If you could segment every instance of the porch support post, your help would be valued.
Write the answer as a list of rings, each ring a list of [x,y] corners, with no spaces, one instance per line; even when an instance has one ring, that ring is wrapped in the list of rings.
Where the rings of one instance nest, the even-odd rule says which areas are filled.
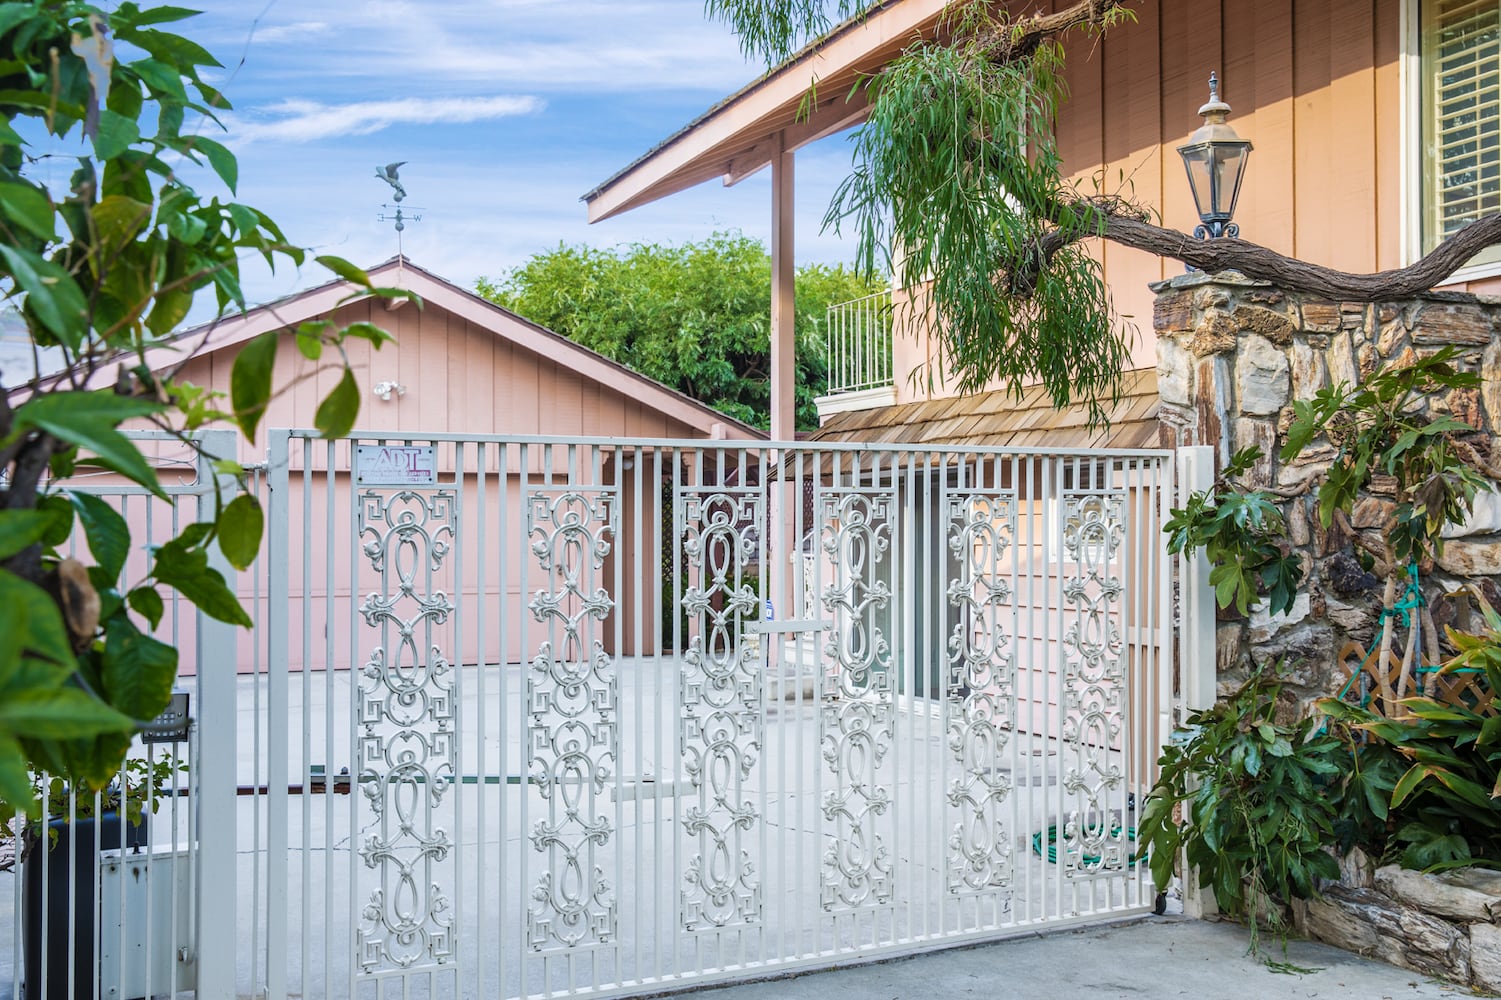
[[[795,437],[795,392],[796,378],[794,292],[795,280],[794,255],[794,152],[786,148],[785,132],[779,132],[772,156],[772,216],[771,257],[772,261],[770,345],[771,351],[770,433],[773,441],[792,441]]]
[[[1194,712],[1212,707],[1217,697],[1217,658],[1215,592],[1209,581],[1210,565],[1201,549],[1194,556],[1184,559],[1180,569],[1181,644],[1179,650],[1180,682],[1179,701],[1181,712],[1178,723]],[[1207,445],[1179,448],[1177,478],[1179,493],[1176,504],[1183,506],[1191,493],[1213,489],[1215,475],[1215,448]],[[1184,913],[1190,917],[1209,918],[1219,913],[1212,889],[1200,887],[1197,871],[1189,869],[1185,860],[1182,866]]]
[[[236,791],[237,783],[237,629],[197,611],[196,677],[197,698],[189,713],[196,718],[196,751],[193,795],[198,837],[197,899],[194,956],[196,964],[196,996],[205,1000],[234,1000],[238,937],[236,924],[237,874]],[[235,478],[214,472],[211,459],[236,457],[236,434],[223,430],[203,431],[198,473],[204,490],[198,497],[198,520],[212,520],[219,501],[227,503],[235,493]],[[209,562],[234,587],[237,574],[214,545],[209,551]]]

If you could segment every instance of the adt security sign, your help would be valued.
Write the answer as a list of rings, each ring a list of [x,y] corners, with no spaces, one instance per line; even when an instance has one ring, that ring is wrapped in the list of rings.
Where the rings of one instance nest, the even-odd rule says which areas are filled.
[[[355,480],[357,485],[431,486],[437,483],[435,446],[407,446],[387,445],[377,446],[357,445],[355,457]]]

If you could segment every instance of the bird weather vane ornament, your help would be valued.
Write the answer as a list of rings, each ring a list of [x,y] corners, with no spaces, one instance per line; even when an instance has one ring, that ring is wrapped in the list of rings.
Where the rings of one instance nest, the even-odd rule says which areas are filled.
[[[399,178],[399,168],[409,161],[398,161],[375,167],[375,176],[383,181],[393,189],[394,205],[384,203],[381,207],[388,210],[394,209],[394,214],[389,216],[383,211],[378,217],[378,222],[393,221],[395,230],[398,236],[398,255],[402,252],[401,244],[402,234],[408,221],[417,222],[421,221],[421,215],[405,215],[401,202],[406,198],[406,191]]]

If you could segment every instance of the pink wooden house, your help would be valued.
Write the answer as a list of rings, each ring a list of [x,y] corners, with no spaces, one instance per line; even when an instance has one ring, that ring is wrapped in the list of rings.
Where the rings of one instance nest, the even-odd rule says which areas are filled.
[[[1069,36],[1065,78],[1069,92],[1054,127],[1065,175],[1087,192],[1097,175],[1108,187],[1127,179],[1124,193],[1175,228],[1192,233],[1198,218],[1177,149],[1199,125],[1209,74],[1217,71],[1235,130],[1254,144],[1235,216],[1244,238],[1314,263],[1362,274],[1410,265],[1458,227],[1501,208],[1501,94],[1495,82],[1496,34],[1501,28],[1501,6],[1466,0],[1145,0],[1102,40],[1080,33]],[[799,150],[859,125],[869,112],[865,91],[854,86],[916,41],[937,38],[952,0],[886,0],[727,97],[585,195],[590,221],[605,220],[708,181],[732,185],[768,168],[772,178],[774,358],[786,359],[773,378],[791,384],[794,168]],[[1180,263],[1101,241],[1094,247],[1120,318],[1137,329],[1127,397],[1108,436],[1087,435],[1074,414],[1047,418],[1030,397],[1016,407],[1002,394],[960,397],[938,358],[934,379],[925,376],[935,348],[901,329],[903,309],[895,309],[897,331],[851,322],[855,335],[831,340],[831,393],[819,404],[826,440],[895,440],[899,425],[922,424],[901,440],[956,444],[1139,445],[1150,439],[1157,364],[1151,283],[1183,273]],[[1491,294],[1501,280],[1501,250],[1491,248],[1452,275],[1445,288]],[[1002,3],[1016,17],[1065,9],[1070,0]],[[790,391],[774,410],[772,438],[790,436]],[[964,418],[991,417],[980,430]],[[893,289],[898,307],[910,293]],[[815,81],[817,100],[804,104]]]
[[[243,343],[268,331],[290,329],[307,320],[329,319],[339,324],[368,321],[390,332],[396,341],[376,350],[363,340],[349,343],[350,360],[364,393],[354,439],[493,435],[617,439],[625,437],[698,441],[763,438],[759,431],[533,323],[398,257],[370,270],[373,283],[414,291],[423,302],[391,308],[374,299],[339,305],[354,289],[344,281],[330,282],[204,328],[185,332],[175,344],[206,345],[179,372],[187,382],[227,393],[234,359]],[[353,619],[355,605],[379,584],[368,568],[356,571],[349,557],[350,531],[330,531],[323,508],[327,494],[342,513],[350,504],[350,441],[306,448],[289,468],[291,536],[307,557],[291,575],[289,666],[347,665],[344,655],[324,645],[327,635]],[[257,441],[239,440],[239,460],[263,478],[267,438],[277,428],[311,428],[318,404],[339,376],[337,369],[305,359],[288,336],[279,349],[273,384],[283,390],[270,404]],[[486,629],[484,659],[521,662],[519,618],[527,612],[520,579],[510,580]],[[651,652],[651,630],[638,645],[634,627],[637,596],[633,588],[621,598],[623,653]],[[542,447],[528,461],[527,477],[514,467],[507,476],[510,518],[519,532],[523,481],[541,474]],[[242,600],[262,617],[266,600],[262,561],[239,579]],[[468,560],[462,585],[450,577],[440,583],[467,605],[480,600],[478,559]],[[635,565],[646,542],[623,538],[611,556],[621,561],[624,580],[644,578]],[[140,502],[126,508],[145,536],[145,518],[153,517],[155,541],[164,540],[169,513]],[[189,479],[190,455],[173,443],[159,457],[170,466],[175,457]],[[439,474],[453,476],[457,451],[438,445]],[[252,669],[258,659],[248,634],[241,645],[240,670]],[[181,362],[175,350],[164,349],[150,356],[150,363],[162,368]],[[470,505],[478,507],[474,477],[462,477]],[[655,596],[647,596],[646,622],[659,617]],[[184,671],[193,671],[191,643],[183,647]],[[331,490],[325,488],[330,455],[336,470]],[[605,469],[605,476],[622,476],[627,470]],[[497,585],[493,577],[486,586],[493,599]],[[316,513],[310,495],[319,495]]]

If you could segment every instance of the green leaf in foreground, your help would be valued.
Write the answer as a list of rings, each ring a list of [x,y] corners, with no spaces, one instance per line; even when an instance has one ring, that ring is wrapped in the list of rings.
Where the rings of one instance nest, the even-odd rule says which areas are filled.
[[[162,584],[174,588],[206,614],[220,621],[250,628],[253,623],[222,575],[208,564],[207,552],[200,548],[188,548],[181,545],[180,538],[156,549],[152,575]]]
[[[149,719],[160,713],[168,704],[177,672],[178,650],[138,630],[121,612],[108,622],[103,661],[103,678],[104,694],[116,708],[136,719]]]
[[[319,406],[315,415],[315,426],[322,438],[334,438],[346,436],[353,427],[359,411],[359,389],[353,373],[346,368],[340,381]]]
[[[231,565],[240,570],[248,568],[258,553],[264,526],[264,515],[259,501],[253,496],[242,494],[231,501],[220,514],[218,539],[221,550]]]
[[[128,525],[123,517],[103,499],[93,494],[74,492],[69,495],[82,524],[91,553],[111,580],[119,577],[129,552],[131,539]]]
[[[270,332],[256,337],[245,346],[236,357],[231,370],[231,401],[235,419],[245,436],[253,442],[258,425],[270,401],[273,369],[278,343],[278,333]]]
[[[53,520],[50,514],[42,511],[12,510],[0,511],[0,559],[5,559],[42,540]]]
[[[34,427],[94,454],[100,464],[165,498],[155,474],[136,445],[117,430],[119,424],[128,419],[156,414],[164,408],[161,404],[142,398],[118,395],[108,390],[57,392],[31,398],[15,411],[16,428]]]

